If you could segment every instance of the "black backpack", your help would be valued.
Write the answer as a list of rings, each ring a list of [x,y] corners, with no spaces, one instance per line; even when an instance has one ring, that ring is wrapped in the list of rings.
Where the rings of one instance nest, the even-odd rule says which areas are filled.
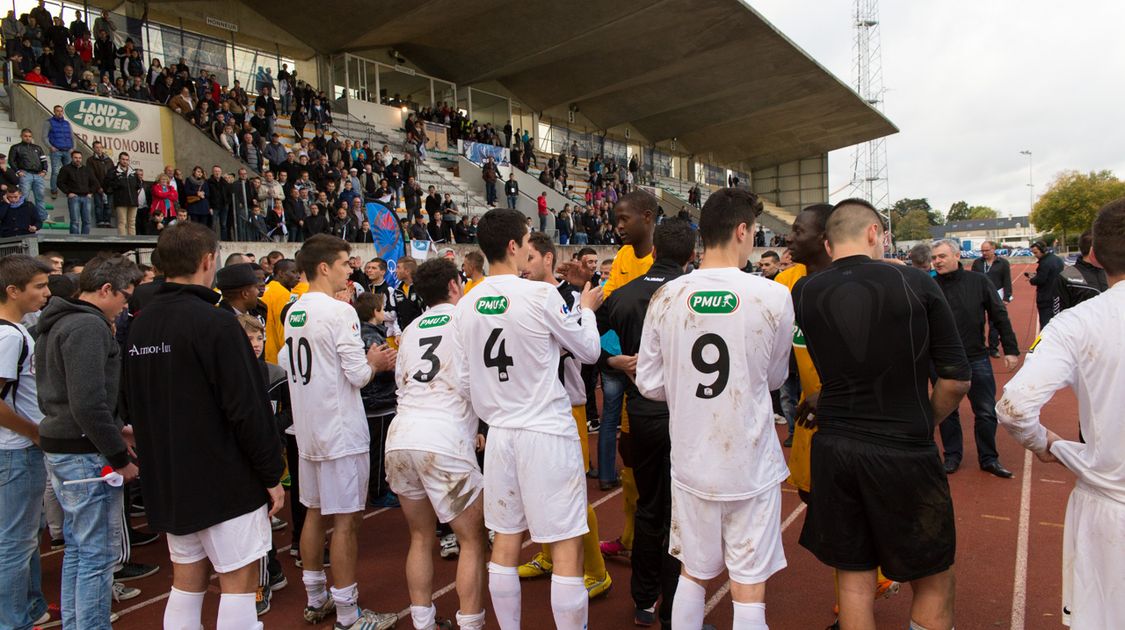
[[[0,325],[4,325],[9,326],[15,329],[20,333],[21,345],[21,349],[18,362],[15,379],[7,382],[0,389],[0,399],[6,399],[11,392],[14,407],[15,397],[18,390],[20,376],[24,363],[28,359],[29,351],[29,346],[25,337],[17,324],[10,322],[6,320],[0,319]]]

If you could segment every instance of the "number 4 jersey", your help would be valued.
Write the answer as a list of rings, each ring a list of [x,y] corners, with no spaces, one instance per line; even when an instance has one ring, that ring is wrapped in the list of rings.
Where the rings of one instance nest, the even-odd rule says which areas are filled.
[[[359,389],[372,379],[372,369],[367,362],[361,337],[358,317],[353,307],[323,293],[311,292],[303,295],[288,310],[284,323],[284,340],[279,356],[279,363],[289,375],[289,389],[299,456],[305,460],[322,461],[369,451],[370,435]]]
[[[390,426],[386,450],[417,450],[442,454],[475,463],[475,436],[478,422],[469,402],[468,381],[465,371],[465,354],[456,332],[455,307],[448,304],[441,304],[431,308],[412,322],[400,336],[396,369],[398,403],[396,415]]]
[[[793,309],[788,291],[780,284],[730,268],[699,270],[669,282],[652,296],[645,319],[637,365],[636,385],[645,398],[667,401],[670,410],[671,472],[673,483],[691,493],[709,500],[743,500],[783,481],[789,475],[774,428],[770,391],[781,386],[787,376],[793,325]]]
[[[569,309],[553,284],[522,279],[512,275],[489,276],[458,303],[456,315],[458,330],[467,357],[472,405],[477,414],[491,426],[526,430],[578,438],[569,399],[559,378],[560,349],[568,350],[580,363],[595,363],[600,355],[600,343],[594,316],[582,318],[580,308]]]

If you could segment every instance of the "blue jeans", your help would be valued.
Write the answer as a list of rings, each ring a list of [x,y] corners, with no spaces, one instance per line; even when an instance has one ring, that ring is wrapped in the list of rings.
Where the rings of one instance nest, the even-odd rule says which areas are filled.
[[[72,159],[70,153],[70,149],[56,151],[49,153],[51,167],[50,180],[51,192],[57,191],[57,178],[59,172],[63,166],[71,163]]]
[[[113,570],[121,555],[123,490],[98,482],[63,486],[65,480],[99,477],[107,461],[100,454],[67,454],[47,453],[46,460],[52,483],[64,512],[64,535],[66,542],[62,570],[60,603],[63,626],[69,630],[112,630],[109,619],[112,596]]]
[[[970,361],[972,375],[968,398],[975,417],[974,432],[979,464],[982,467],[998,461],[998,454],[996,446],[997,419],[995,411],[996,386],[989,356]],[[961,462],[963,454],[963,442],[959,411],[955,410],[939,424],[945,460]]]
[[[46,220],[48,216],[45,205],[46,183],[43,176],[25,171],[20,178],[20,191],[24,198],[29,201],[31,200],[31,194],[34,193],[35,204],[40,220]]]
[[[93,200],[90,196],[79,195],[75,197],[68,197],[67,201],[68,205],[70,221],[69,234],[89,234],[91,229],[91,208]],[[78,225],[81,221],[81,227]]]
[[[801,387],[798,370],[791,366],[790,373],[781,389],[781,406],[788,425],[788,434],[792,435],[794,430],[796,410],[801,396]]]
[[[516,209],[517,205],[518,195],[508,195],[507,198],[508,209]]]
[[[578,245],[588,245],[588,235],[584,232],[574,233],[573,240],[573,244]]]
[[[0,449],[0,505],[4,506],[0,518],[0,627],[27,630],[48,608],[41,591],[40,562],[38,539],[46,477],[42,451],[33,445],[22,449]]]
[[[610,373],[602,371],[603,406],[598,441],[598,475],[601,482],[612,482],[617,479],[616,468],[617,433],[620,423],[622,407],[624,396],[624,376],[619,373]]]
[[[106,193],[94,193],[93,198],[94,212],[94,216],[96,223],[101,225],[110,224],[112,220],[111,215],[111,210]]]
[[[495,182],[485,181],[486,195],[486,201],[489,206],[494,206],[497,199],[496,186]]]

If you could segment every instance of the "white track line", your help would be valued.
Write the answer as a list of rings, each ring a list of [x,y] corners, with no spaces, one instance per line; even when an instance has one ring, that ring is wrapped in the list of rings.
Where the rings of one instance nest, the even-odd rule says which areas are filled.
[[[591,507],[595,509],[621,493],[623,489],[619,487],[591,504]],[[435,591],[431,597],[432,601],[434,601],[455,589],[456,582],[452,582]],[[398,613],[398,619],[401,620],[411,615],[409,606]],[[529,539],[522,543],[521,549],[526,549],[534,543]],[[485,586],[487,591],[487,584]]]
[[[710,614],[721,601],[730,592],[730,583],[728,579],[707,601],[704,610],[704,617]],[[781,525],[781,532],[784,533],[808,506],[802,502],[799,506],[792,511]]]
[[[1025,626],[1027,573],[1029,537],[1032,451],[1026,449],[1023,467],[1017,542],[1016,559],[1014,574],[1014,587],[1011,612],[1010,630],[1023,630]]]

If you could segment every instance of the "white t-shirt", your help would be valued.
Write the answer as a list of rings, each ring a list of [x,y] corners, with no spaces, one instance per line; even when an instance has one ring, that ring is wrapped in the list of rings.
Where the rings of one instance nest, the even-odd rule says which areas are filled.
[[[1047,433],[1040,421],[1040,411],[1058,389],[1070,386],[1077,395],[1080,427],[1086,443],[1064,440],[1055,441],[1050,452],[1081,480],[1121,503],[1125,503],[1125,426],[1120,418],[1125,405],[1125,299],[1125,283],[1118,283],[1097,297],[1083,302],[1056,315],[1042,331],[1028,352],[1023,366],[1004,388],[1004,394],[996,408],[998,419],[1015,439],[1027,448],[1038,451],[1046,447]]]
[[[558,374],[560,350],[568,350],[579,362],[594,363],[601,356],[595,317],[581,317],[581,307],[568,310],[556,287],[552,284],[521,279],[512,274],[487,277],[457,304],[456,316],[458,333],[467,358],[472,405],[477,415],[491,426],[526,430],[577,438],[577,430],[571,412],[571,405]]]
[[[563,350],[560,361],[559,373],[571,406],[584,406],[587,401],[585,383],[582,378],[582,364],[571,352]],[[565,289],[561,286],[557,287],[563,297],[564,303],[573,309],[579,304],[580,291],[574,291],[573,286],[568,284]],[[563,295],[563,290],[568,291],[570,295]]]
[[[670,409],[671,477],[677,486],[704,499],[729,501],[749,498],[783,481],[789,474],[774,428],[770,391],[781,386],[787,376],[794,317],[790,295],[784,285],[731,268],[699,270],[668,282],[653,295],[646,315],[638,357],[636,383],[641,395],[653,400],[667,400]]]
[[[34,360],[34,341],[23,325],[17,324],[18,329],[7,325],[0,325],[0,377],[8,382],[15,382],[18,372],[19,384],[14,395],[10,390],[3,401],[18,414],[38,425],[44,416],[38,404]],[[22,449],[34,445],[31,440],[9,429],[0,427],[0,449]],[[19,360],[25,341],[27,345],[27,354],[21,366]]]
[[[358,317],[353,307],[323,293],[307,292],[290,307],[284,322],[284,341],[277,360],[289,376],[289,390],[299,454],[301,458],[314,461],[329,460],[369,451],[370,436],[360,390],[374,375],[366,359]]]
[[[414,320],[400,336],[396,369],[398,400],[397,411],[388,433],[386,450],[418,450],[437,453],[475,462],[474,442],[477,426],[477,420],[470,403],[464,353],[455,326],[454,305],[442,304],[431,308]]]

